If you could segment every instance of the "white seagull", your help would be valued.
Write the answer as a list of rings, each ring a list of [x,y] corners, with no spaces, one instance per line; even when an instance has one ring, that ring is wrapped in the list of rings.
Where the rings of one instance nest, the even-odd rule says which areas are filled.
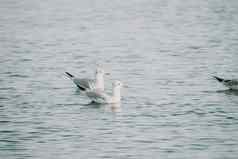
[[[78,78],[74,76],[68,72],[65,72],[66,74],[80,90],[85,92],[87,90],[97,90],[104,91],[104,75],[105,73],[103,69],[99,67],[97,67],[95,73],[95,81],[94,79],[84,78]]]
[[[122,86],[122,82],[118,81],[114,81],[113,84],[113,88],[112,95],[109,95],[104,92],[105,91],[97,90],[90,90],[86,91],[86,94],[93,102],[101,104],[105,104],[108,103],[106,104],[120,103],[121,99],[121,91],[120,91]]]
[[[230,89],[233,90],[238,90],[238,80],[232,79],[225,79],[215,76],[213,76],[216,80],[220,82]]]

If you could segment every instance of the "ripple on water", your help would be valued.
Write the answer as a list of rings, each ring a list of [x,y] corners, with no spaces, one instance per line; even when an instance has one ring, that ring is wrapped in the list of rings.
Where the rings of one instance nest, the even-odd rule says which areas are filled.
[[[76,0],[46,1],[34,0],[34,2],[14,0],[10,1],[1,1],[0,17],[1,21],[0,30],[3,36],[0,36],[0,61],[1,65],[0,82],[0,159],[15,158],[24,159],[42,158],[46,159],[57,158],[126,158],[130,159],[151,158],[174,158],[178,159],[189,158],[238,158],[238,106],[238,92],[228,90],[210,77],[211,73],[218,73],[227,77],[237,74],[237,41],[238,23],[236,14],[238,10],[237,0],[230,1],[226,3],[222,0],[216,0],[216,4],[206,0],[195,0],[184,3],[180,0],[154,0],[110,1],[106,0],[94,1]],[[113,74],[105,77],[107,91],[111,91],[111,82],[115,79],[119,79],[129,85],[129,89],[123,88],[122,93],[121,113],[110,113],[115,111],[104,106],[88,104],[85,96],[76,92],[73,85],[64,79],[64,72],[70,70],[80,77],[94,70],[95,62],[101,62]]]
[[[0,87],[0,90],[16,90],[16,88],[14,87]],[[4,99],[6,97],[0,97]]]
[[[6,97],[0,97],[0,100],[9,100],[9,98]],[[6,89],[2,89],[1,87],[0,90],[6,90]],[[12,89],[12,88],[11,88]],[[8,90],[8,89],[7,90]]]
[[[28,78],[29,76],[28,75],[18,74],[10,74],[8,77],[23,78]]]
[[[0,120],[0,123],[3,124],[7,124],[11,122],[10,120]]]
[[[33,60],[31,59],[24,58],[24,59],[19,60],[23,62],[29,62]]]

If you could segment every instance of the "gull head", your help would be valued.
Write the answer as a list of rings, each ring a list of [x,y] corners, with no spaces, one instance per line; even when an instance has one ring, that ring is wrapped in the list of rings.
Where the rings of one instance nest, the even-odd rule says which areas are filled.
[[[96,69],[96,73],[95,71],[96,75],[104,75],[105,73],[105,72],[101,67],[97,67]]]
[[[114,81],[113,86],[115,87],[119,87],[120,89],[123,85],[121,81]]]
[[[104,72],[106,71],[102,68],[104,67],[98,66],[97,67],[95,73],[97,75],[110,75],[110,73],[108,72]]]

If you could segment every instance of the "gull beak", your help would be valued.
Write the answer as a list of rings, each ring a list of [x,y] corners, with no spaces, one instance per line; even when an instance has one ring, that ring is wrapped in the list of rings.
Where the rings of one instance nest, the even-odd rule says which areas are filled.
[[[124,88],[129,88],[128,85],[123,85]]]

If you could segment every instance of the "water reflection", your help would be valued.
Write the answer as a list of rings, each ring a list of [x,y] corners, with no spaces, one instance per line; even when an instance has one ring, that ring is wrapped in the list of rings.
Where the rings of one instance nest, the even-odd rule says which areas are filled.
[[[102,108],[105,110],[103,111],[110,112],[121,112],[121,103],[104,104],[101,104],[94,102],[91,101],[90,103],[86,104],[83,105],[88,107],[95,108]]]
[[[75,95],[82,95],[83,94],[81,90],[78,88],[76,88],[75,93]]]
[[[238,96],[238,90],[234,90],[229,89],[225,90],[219,90],[215,92],[219,93],[223,93],[227,95],[233,95]]]
[[[105,110],[104,108],[104,110],[108,112],[121,112],[121,103],[114,103],[112,104],[108,104],[104,105]]]
[[[98,103],[91,101],[90,103],[84,104],[83,105],[88,107],[95,108],[101,108],[102,105]]]

